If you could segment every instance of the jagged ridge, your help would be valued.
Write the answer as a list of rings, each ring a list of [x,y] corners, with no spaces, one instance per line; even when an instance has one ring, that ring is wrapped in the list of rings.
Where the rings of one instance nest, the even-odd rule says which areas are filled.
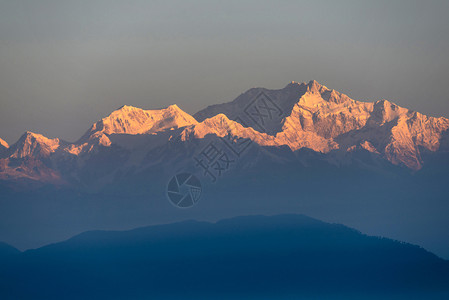
[[[259,134],[253,134],[251,139],[262,145],[287,145],[294,151],[305,147],[316,151],[325,153],[337,149],[346,151],[357,147],[361,147],[369,151],[379,153],[392,163],[406,166],[412,169],[420,169],[422,165],[421,148],[431,151],[438,151],[443,133],[449,129],[449,120],[445,118],[439,118],[429,117],[396,105],[386,100],[378,101],[374,103],[356,101],[343,94],[319,84],[315,80],[308,83],[297,83],[293,82],[280,90],[268,90],[261,88],[252,89],[241,95],[232,102],[211,106],[197,113],[195,117],[200,120],[206,120],[218,112],[225,113],[231,120],[238,120],[245,116],[245,110],[259,93],[266,93],[282,110],[282,116],[274,126],[263,128],[270,134],[261,140]],[[214,127],[210,133],[217,132]]]
[[[440,146],[449,129],[449,119],[429,117],[399,106],[386,100],[381,100],[373,103],[356,101],[341,93],[327,88],[314,80],[308,83],[300,83],[292,82],[282,89],[272,90],[261,88],[250,89],[231,102],[211,106],[195,114],[195,118],[181,110],[176,104],[160,110],[147,110],[125,105],[94,124],[77,143],[63,143],[58,138],[50,139],[35,133],[27,132],[9,148],[7,143],[2,143],[2,172],[15,175],[10,177],[30,176],[29,170],[36,170],[36,161],[43,160],[45,167],[41,173],[48,173],[48,168],[56,168],[52,176],[56,174],[61,163],[66,165],[65,169],[82,167],[95,154],[101,153],[101,149],[116,146],[110,139],[115,135],[138,135],[161,136],[157,144],[161,145],[161,139],[167,143],[178,136],[182,142],[192,139],[202,139],[209,135],[222,137],[230,134],[237,137],[248,138],[261,146],[287,146],[294,151],[305,147],[321,153],[336,151],[350,152],[360,150],[372,152],[397,165],[402,165],[414,170],[421,169],[423,162],[422,151],[440,151]],[[268,98],[281,112],[274,122],[265,124],[265,131],[244,119],[249,116],[246,110],[261,93],[265,94]],[[145,140],[144,151],[152,150],[150,140]],[[10,168],[11,159],[23,161]],[[134,157],[133,164],[139,164],[139,160]],[[31,177],[39,179],[38,173]],[[78,162],[72,165],[73,158]],[[136,156],[143,158],[145,154]]]

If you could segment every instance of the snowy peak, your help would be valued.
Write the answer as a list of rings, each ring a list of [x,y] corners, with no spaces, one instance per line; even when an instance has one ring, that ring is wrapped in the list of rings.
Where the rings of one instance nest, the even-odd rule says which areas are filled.
[[[7,142],[0,138],[0,149],[5,149],[9,148],[9,146]]]
[[[212,120],[213,116],[223,113],[232,120],[241,120],[257,131],[253,133],[245,131],[246,135],[251,134],[250,138],[260,145],[287,145],[294,151],[303,148],[309,148],[317,152],[327,153],[333,150],[347,151],[360,148],[367,149],[373,153],[377,153],[394,164],[407,166],[412,169],[420,169],[422,165],[421,149],[436,151],[440,148],[440,144],[443,137],[448,135],[449,123],[448,119],[428,117],[397,105],[386,100],[381,100],[373,103],[356,101],[343,94],[320,84],[313,80],[307,83],[291,82],[281,90],[271,90],[260,88],[251,89],[242,94],[233,101],[227,103],[211,106],[199,112],[195,116],[199,121]],[[259,120],[268,115],[264,110],[268,107],[274,110],[278,107],[282,116],[269,126],[265,123],[265,127],[254,126],[254,121],[248,113],[248,108],[252,105],[257,105]],[[258,95],[264,95],[263,103],[257,103]]]
[[[298,83],[293,81],[286,86],[283,90],[289,90],[296,89],[298,100],[302,97],[307,94],[316,95],[320,97],[322,101],[338,103],[339,104],[351,100],[347,95],[337,92],[336,90],[330,89],[314,80],[312,80],[307,83]]]
[[[2,139],[0,139],[0,159],[4,157],[6,155],[7,155],[9,147],[8,143]]]
[[[378,122],[382,124],[393,121],[401,116],[405,116],[409,114],[410,110],[401,107],[387,100],[383,99],[374,103],[373,110],[371,115],[373,120]]]
[[[124,105],[106,117],[95,123],[86,133],[81,140],[87,140],[94,134],[97,132],[101,132],[107,135],[114,134],[141,134],[154,133],[174,128],[178,128],[196,124],[197,122],[194,118],[182,110],[176,105],[172,105],[164,109],[156,110],[145,110],[131,106]]]
[[[207,119],[200,123],[194,126],[185,129],[183,135],[186,135],[187,132],[194,133],[195,138],[203,138],[209,134],[213,134],[222,137],[230,133],[234,134],[234,135],[238,134],[242,134],[244,130],[243,126],[236,122],[229,119],[226,115],[222,114],[217,115]]]
[[[231,120],[224,114],[219,114],[215,116],[214,116],[211,118],[205,120],[200,124],[203,124],[212,127],[229,127],[234,126],[238,123]]]
[[[348,97],[348,96],[333,89],[330,89],[314,80],[313,80],[308,83],[304,85],[306,89],[305,93],[302,96],[301,94],[299,99],[303,99],[303,103],[306,105],[309,99],[313,99],[312,104],[315,105],[319,102],[328,103],[341,104],[350,101],[355,101]]]
[[[251,140],[262,146],[277,146],[274,137],[267,134],[259,132],[250,127],[245,127],[241,124],[235,121],[231,120],[224,114],[219,114],[210,118],[209,118],[198,124],[190,127],[185,128],[181,134],[181,140],[184,141],[191,138],[202,139],[210,135],[214,135],[218,137],[224,137],[229,136]]]
[[[327,89],[327,87],[326,87],[315,80],[310,80],[308,83],[304,82],[300,82],[292,81],[285,86],[285,88],[297,87],[301,87],[302,89],[309,90],[316,90]]]
[[[80,153],[85,153],[90,152],[97,148],[99,146],[108,147],[112,144],[108,136],[103,133],[104,132],[98,131],[89,135],[86,141],[85,139],[82,143],[72,144],[69,145],[63,149],[66,152],[76,156],[82,154]]]
[[[60,144],[60,140],[57,138],[51,139],[39,134],[28,131],[23,134],[15,144],[10,147],[11,153],[10,157],[17,158],[22,158],[31,156],[46,157],[55,152],[59,148]]]
[[[304,85],[307,87],[307,91],[313,93],[324,93],[324,92],[329,90],[326,86],[322,85],[315,80],[312,80],[308,83]]]

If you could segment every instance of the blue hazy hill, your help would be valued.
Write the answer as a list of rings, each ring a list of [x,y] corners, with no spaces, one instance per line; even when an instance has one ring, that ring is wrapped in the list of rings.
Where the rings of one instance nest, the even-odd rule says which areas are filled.
[[[4,259],[9,257],[12,256],[19,254],[20,252],[19,250],[11,246],[6,243],[2,242],[0,242],[0,259]]]
[[[128,231],[93,231],[84,233],[63,242],[16,254],[3,261],[0,273],[0,299],[116,299],[179,298],[183,299],[214,298],[244,298],[253,297],[266,299],[293,298],[300,296],[329,297],[381,297],[406,298],[424,296],[428,298],[437,298],[449,295],[449,263],[417,246],[388,239],[368,236],[342,225],[326,223],[300,215],[280,215],[276,216],[250,216],[233,218],[213,223],[193,221],[147,227]]]

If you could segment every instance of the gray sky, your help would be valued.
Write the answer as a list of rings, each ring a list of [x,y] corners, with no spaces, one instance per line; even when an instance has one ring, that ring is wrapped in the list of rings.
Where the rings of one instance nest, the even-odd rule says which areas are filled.
[[[449,117],[449,96],[447,90],[449,74],[449,1],[241,1],[195,1],[37,0],[0,0],[0,137],[12,144],[26,130],[71,141],[77,140],[92,123],[124,104],[150,109],[164,107],[174,103],[191,114],[208,105],[229,101],[251,87],[282,88],[291,81],[307,81],[314,79],[357,100],[375,101],[384,98],[429,115]]]

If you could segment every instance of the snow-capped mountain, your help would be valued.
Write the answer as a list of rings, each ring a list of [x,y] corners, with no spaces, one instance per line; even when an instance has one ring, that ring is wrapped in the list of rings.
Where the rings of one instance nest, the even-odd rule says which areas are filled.
[[[7,142],[0,138],[0,149],[5,149],[9,148],[9,146]]]
[[[0,156],[1,158],[3,154],[8,150],[9,146],[7,142],[0,138]]]
[[[52,155],[61,147],[61,142],[58,138],[50,139],[42,135],[27,131],[20,137],[18,141],[3,151],[0,161],[0,179],[7,180],[22,178],[26,178],[38,181],[61,184],[61,176],[55,167],[52,161]]]
[[[85,140],[95,134],[100,132],[107,135],[114,134],[146,134],[155,133],[169,129],[172,129],[197,124],[197,121],[191,116],[183,111],[175,104],[164,109],[156,110],[147,110],[125,105],[94,124],[92,126],[80,140]]]
[[[267,135],[253,134],[251,139],[264,146],[273,146],[288,145],[293,151],[303,148],[308,148],[318,152],[327,153],[333,150],[351,151],[358,147],[372,152],[379,153],[392,163],[398,165],[403,165],[416,170],[422,167],[421,150],[435,151],[439,149],[442,136],[449,128],[449,120],[445,118],[439,118],[429,117],[399,106],[386,100],[378,101],[374,103],[356,101],[341,93],[331,90],[315,81],[311,81],[307,84],[293,82],[280,90],[268,90],[261,88],[252,89],[241,95],[232,102],[218,105],[211,106],[195,114],[195,118],[200,121],[213,117],[219,112],[224,114],[232,120],[243,120],[258,130],[265,131]],[[278,122],[271,126],[265,126],[256,119],[251,119],[253,115],[263,115],[258,119],[263,120],[265,114],[266,119],[272,119],[276,117],[267,115],[270,109],[274,115],[279,108]],[[254,103],[254,99],[261,94],[267,95],[267,99]],[[252,105],[258,107],[259,111],[254,114],[248,110]],[[272,105],[264,105],[271,101]],[[242,135],[248,136],[245,131]]]
[[[56,138],[52,139],[28,131],[12,146],[2,143],[1,160],[3,179],[14,179],[22,177],[46,180],[57,177],[75,184],[85,172],[85,168],[95,168],[95,180],[102,176],[110,180],[114,173],[144,167],[163,160],[170,165],[170,157],[164,157],[168,152],[160,148],[177,141],[186,143],[212,136],[220,137],[231,136],[238,139],[247,139],[262,147],[288,147],[293,152],[303,149],[309,149],[322,154],[339,152],[346,153],[366,151],[394,165],[403,166],[411,170],[420,170],[424,164],[423,153],[449,150],[447,140],[449,125],[449,119],[429,117],[399,106],[386,100],[367,102],[356,101],[315,81],[307,83],[292,82],[282,89],[276,90],[253,88],[242,94],[231,102],[210,106],[192,116],[183,111],[175,104],[161,110],[147,110],[125,105],[93,124],[87,132],[75,143],[65,143]],[[332,156],[333,163],[339,165],[339,157]]]
[[[35,133],[27,131],[20,137],[18,141],[9,148],[10,156],[12,158],[23,158],[32,156],[36,158],[43,157],[48,157],[57,150],[60,146],[60,141],[58,138],[50,139],[40,134]]]

